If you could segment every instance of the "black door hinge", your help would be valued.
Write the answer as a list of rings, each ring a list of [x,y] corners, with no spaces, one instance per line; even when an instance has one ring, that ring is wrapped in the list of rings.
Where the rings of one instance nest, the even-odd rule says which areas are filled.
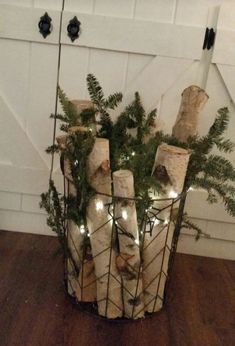
[[[204,41],[203,46],[203,50],[208,49],[206,50],[210,50],[213,46],[215,41],[215,32],[213,28],[210,28],[210,30],[207,26],[205,33]]]

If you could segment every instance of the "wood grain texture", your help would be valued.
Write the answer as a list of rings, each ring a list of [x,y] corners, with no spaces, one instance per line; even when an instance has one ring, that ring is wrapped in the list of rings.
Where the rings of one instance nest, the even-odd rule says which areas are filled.
[[[110,322],[77,310],[64,295],[62,258],[53,255],[58,246],[57,239],[53,237],[1,231],[0,236],[0,304],[1,308],[0,317],[0,346],[7,346],[71,346],[86,346],[95,345],[109,346],[113,345],[124,346],[143,346],[147,345],[172,346],[231,346],[235,344],[235,262],[194,256],[177,254],[165,309],[143,320],[124,323]]]

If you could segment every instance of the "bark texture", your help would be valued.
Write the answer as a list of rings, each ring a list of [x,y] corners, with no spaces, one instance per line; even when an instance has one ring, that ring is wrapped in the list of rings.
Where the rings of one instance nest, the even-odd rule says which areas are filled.
[[[166,198],[166,200],[154,202],[154,209],[148,210],[148,216],[155,224],[151,228],[151,224],[147,225],[147,231],[151,229],[151,233],[147,232],[144,235],[143,260],[143,276],[144,288],[145,310],[149,312],[158,311],[162,306],[166,278],[167,274],[168,264],[174,228],[173,224],[170,219],[172,210],[176,205],[172,206],[172,200],[167,198],[177,197],[182,191],[190,155],[190,151],[163,143],[158,147],[153,168],[153,174],[163,185],[165,192],[159,196],[155,196],[155,198]]]
[[[113,173],[113,177],[114,195],[121,198],[115,204],[115,217],[118,230],[118,234],[120,253],[117,259],[117,263],[122,279],[123,300],[124,306],[124,316],[130,318],[141,318],[144,314],[144,307],[142,289],[143,291],[142,282],[142,271],[140,258],[138,229],[135,202],[124,198],[135,198],[133,174],[128,170],[120,170]]]
[[[201,111],[206,103],[209,97],[205,91],[198,86],[192,85],[185,89],[182,94],[182,98],[181,103],[176,122],[173,128],[172,134],[182,142],[187,142],[188,138],[197,134],[199,115]]]
[[[109,212],[109,205],[111,202],[111,176],[109,166],[109,142],[107,139],[97,138],[92,151],[87,162],[87,174],[90,185],[98,192],[96,196],[91,199],[87,211],[87,223],[90,234],[90,238],[95,267],[95,272],[97,280],[97,295],[98,311],[100,315],[110,318],[122,317],[123,311],[121,292],[121,279],[116,266],[116,251],[114,243],[114,228],[112,222],[112,218]],[[98,193],[108,194],[110,196],[106,196]]]
[[[70,253],[72,258],[68,257],[67,262],[68,284],[68,293],[76,296],[79,301],[92,302],[96,300],[96,279],[94,271],[94,263],[90,248],[88,247],[84,248],[84,233],[81,233],[81,228],[72,220],[68,220],[67,225],[67,242]],[[68,188],[68,195],[75,197],[76,195],[76,189],[73,183],[68,180],[66,181]]]

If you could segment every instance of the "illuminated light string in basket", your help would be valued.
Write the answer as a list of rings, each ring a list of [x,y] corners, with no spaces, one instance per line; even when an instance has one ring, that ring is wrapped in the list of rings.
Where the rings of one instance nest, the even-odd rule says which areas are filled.
[[[167,219],[163,220],[159,219],[155,216],[154,221],[152,221],[154,226],[156,226],[162,223],[165,226],[169,224],[169,219]],[[110,203],[109,208],[110,208],[109,213],[111,217],[110,222],[114,222],[116,226],[118,226],[118,222],[116,218],[116,221],[113,215],[113,209],[114,207],[112,203]],[[96,201],[95,207],[97,211],[101,211],[103,210],[105,206],[102,200],[100,199]],[[126,209],[123,209],[121,213],[121,217],[118,217],[126,221],[128,218],[128,213]],[[81,234],[85,234],[85,232],[89,238],[90,236],[88,229],[86,233],[86,231],[85,226],[81,224],[80,228],[80,232]],[[174,199],[178,197],[178,193],[177,193],[173,190],[171,190],[168,195],[170,199],[171,198]],[[140,242],[138,238],[134,240],[136,244],[139,246]],[[144,210],[146,211],[144,212],[149,213],[151,210],[151,208],[149,208]],[[135,154],[134,150],[131,154],[133,157]],[[145,233],[142,231],[140,231],[140,235],[141,234]],[[193,188],[189,188],[189,190],[193,190]],[[77,162],[76,160],[75,163]]]
[[[102,200],[98,200],[96,203],[96,210],[99,211],[103,210],[104,209],[104,205]]]
[[[82,225],[80,227],[80,233],[83,234],[85,233],[85,227],[86,226]]]
[[[126,210],[122,210],[122,217],[125,221],[126,220],[128,219],[128,214]]]

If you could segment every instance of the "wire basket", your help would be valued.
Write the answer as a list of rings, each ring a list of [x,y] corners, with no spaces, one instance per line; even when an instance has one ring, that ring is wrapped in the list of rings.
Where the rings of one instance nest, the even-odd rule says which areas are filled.
[[[146,208],[140,198],[125,198],[102,194],[97,194],[94,198],[96,209],[92,215],[90,222],[102,214],[100,222],[95,222],[97,227],[91,231],[88,222],[86,227],[78,227],[72,221],[67,223],[66,237],[68,250],[65,256],[65,277],[66,289],[75,304],[83,311],[88,311],[99,316],[115,320],[141,318],[148,314],[161,310],[165,301],[167,288],[178,239],[180,216],[178,211],[184,195],[179,195],[173,198],[152,199],[151,206]],[[137,207],[138,212],[137,219],[138,228],[129,232],[128,214]],[[68,182],[66,194],[69,194],[70,185]]]

